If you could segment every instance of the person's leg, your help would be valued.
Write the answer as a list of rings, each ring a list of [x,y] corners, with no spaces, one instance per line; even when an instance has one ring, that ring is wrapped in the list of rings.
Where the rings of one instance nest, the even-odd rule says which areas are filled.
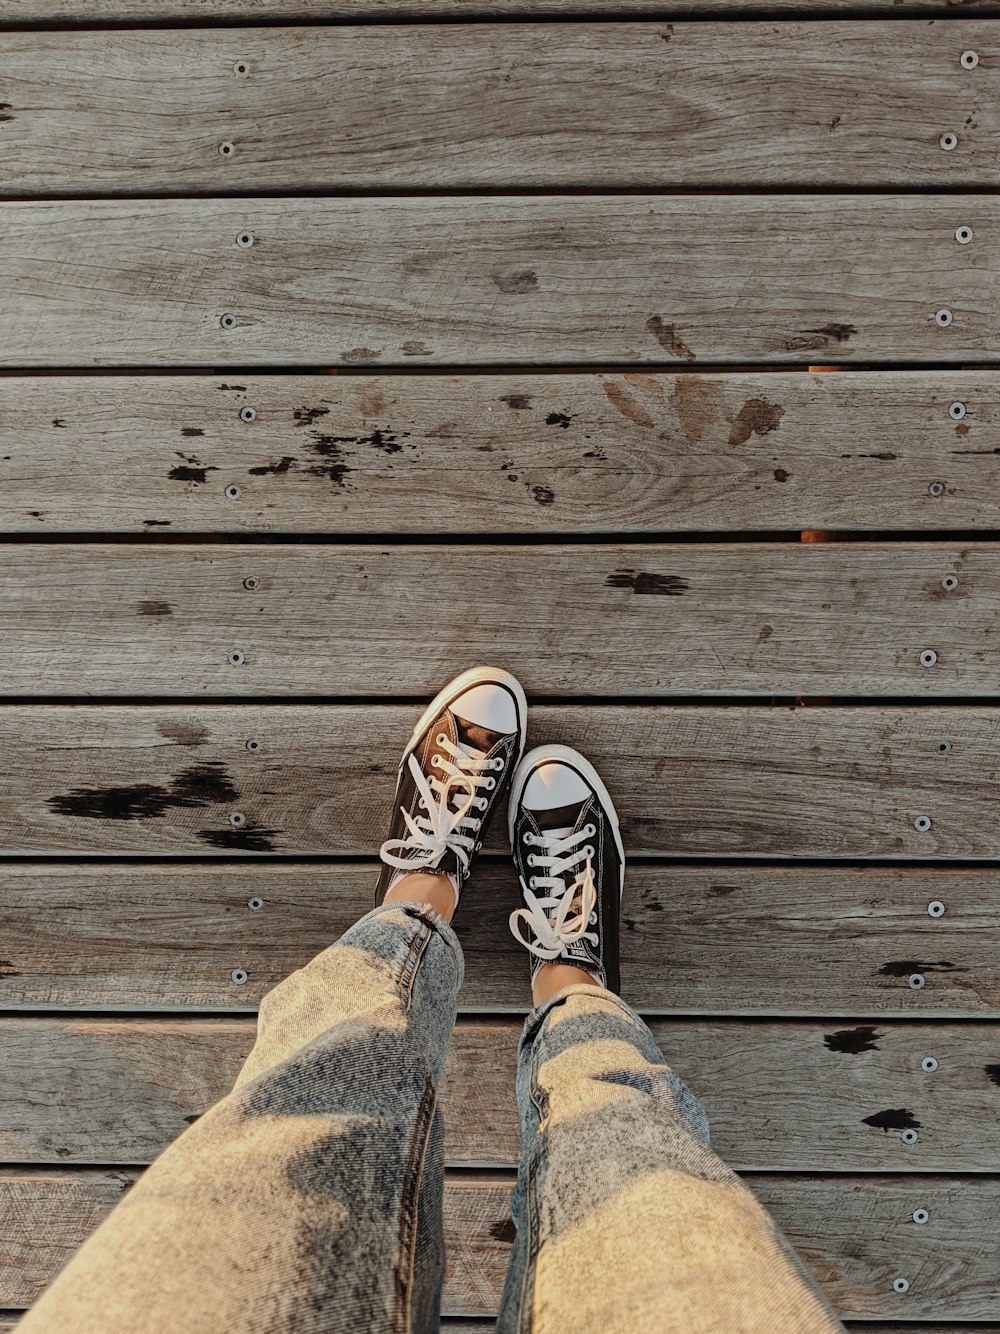
[[[423,1334],[437,1329],[443,1268],[443,1130],[436,1099],[462,977],[462,954],[449,922],[490,818],[524,745],[524,693],[509,674],[477,668],[446,687],[421,718],[404,755],[374,908],[337,942],[263,998],[256,1043],[230,1095],[204,1115],[150,1167],[21,1322],[25,1334],[329,1334]]]
[[[526,1022],[519,1049],[517,1086],[522,1132],[522,1153],[513,1207],[516,1236],[497,1329],[502,1334],[654,1334],[826,1334],[843,1328],[762,1205],[709,1148],[708,1120],[697,1100],[667,1065],[643,1021],[603,982],[617,978],[617,917],[624,862],[613,805],[589,764],[556,747],[527,755],[514,779],[511,801],[512,842],[528,905],[512,918],[512,930],[537,956],[532,984],[535,1009]]]

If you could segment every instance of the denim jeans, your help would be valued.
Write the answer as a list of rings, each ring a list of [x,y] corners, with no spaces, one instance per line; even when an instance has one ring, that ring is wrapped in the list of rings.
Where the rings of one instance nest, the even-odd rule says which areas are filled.
[[[462,953],[452,928],[427,905],[388,903],[367,914],[337,942],[263,998],[257,1041],[232,1092],[190,1127],[141,1177],[24,1318],[20,1334],[328,1334],[420,1334],[438,1329],[443,1272],[443,1127],[437,1096],[463,974]],[[497,1329],[558,1334],[641,1334],[680,1330],[697,1334],[809,1334],[843,1329],[762,1206],[708,1147],[708,1123],[698,1102],[665,1063],[647,1028],[625,1003],[591,984],[567,987],[528,1017],[519,1046],[517,1085],[523,1148],[513,1205],[516,1234]]]

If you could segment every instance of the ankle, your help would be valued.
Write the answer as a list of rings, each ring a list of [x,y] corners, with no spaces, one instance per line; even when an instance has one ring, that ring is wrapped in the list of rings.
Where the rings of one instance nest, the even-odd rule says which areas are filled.
[[[535,1008],[539,1007],[558,992],[570,985],[584,984],[593,986],[602,984],[596,982],[593,974],[579,967],[558,961],[551,961],[542,964],[532,980],[532,995]]]
[[[385,902],[396,901],[428,903],[450,923],[457,906],[457,894],[452,881],[446,872],[419,871],[403,875],[385,895]]]

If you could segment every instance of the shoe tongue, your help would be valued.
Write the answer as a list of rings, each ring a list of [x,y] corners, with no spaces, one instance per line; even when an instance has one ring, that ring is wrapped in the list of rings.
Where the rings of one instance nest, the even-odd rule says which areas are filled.
[[[487,753],[492,749],[501,738],[502,734],[476,724],[471,723],[453,714],[456,731],[456,740],[459,747],[467,754],[471,754],[473,750],[481,751]]]
[[[581,814],[581,803],[575,802],[564,806],[538,810],[527,808],[539,829],[552,836],[565,837],[574,832],[578,826]]]

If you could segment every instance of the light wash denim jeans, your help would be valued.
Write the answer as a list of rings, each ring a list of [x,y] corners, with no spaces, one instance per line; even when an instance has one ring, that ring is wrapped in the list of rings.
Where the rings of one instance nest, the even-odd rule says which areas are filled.
[[[261,1004],[258,1039],[232,1091],[161,1154],[22,1320],[20,1334],[383,1334],[421,1334],[438,1329],[443,1271],[443,1128],[437,1097],[463,973],[462,952],[451,926],[426,905],[389,903],[369,912],[334,945],[271,991]],[[843,1329],[758,1201],[708,1148],[708,1123],[698,1102],[666,1065],[647,1028],[624,1002],[591,985],[570,986],[528,1017],[520,1043],[517,1082],[523,1148],[513,1207],[517,1231],[497,1329],[562,1334],[819,1334]]]

